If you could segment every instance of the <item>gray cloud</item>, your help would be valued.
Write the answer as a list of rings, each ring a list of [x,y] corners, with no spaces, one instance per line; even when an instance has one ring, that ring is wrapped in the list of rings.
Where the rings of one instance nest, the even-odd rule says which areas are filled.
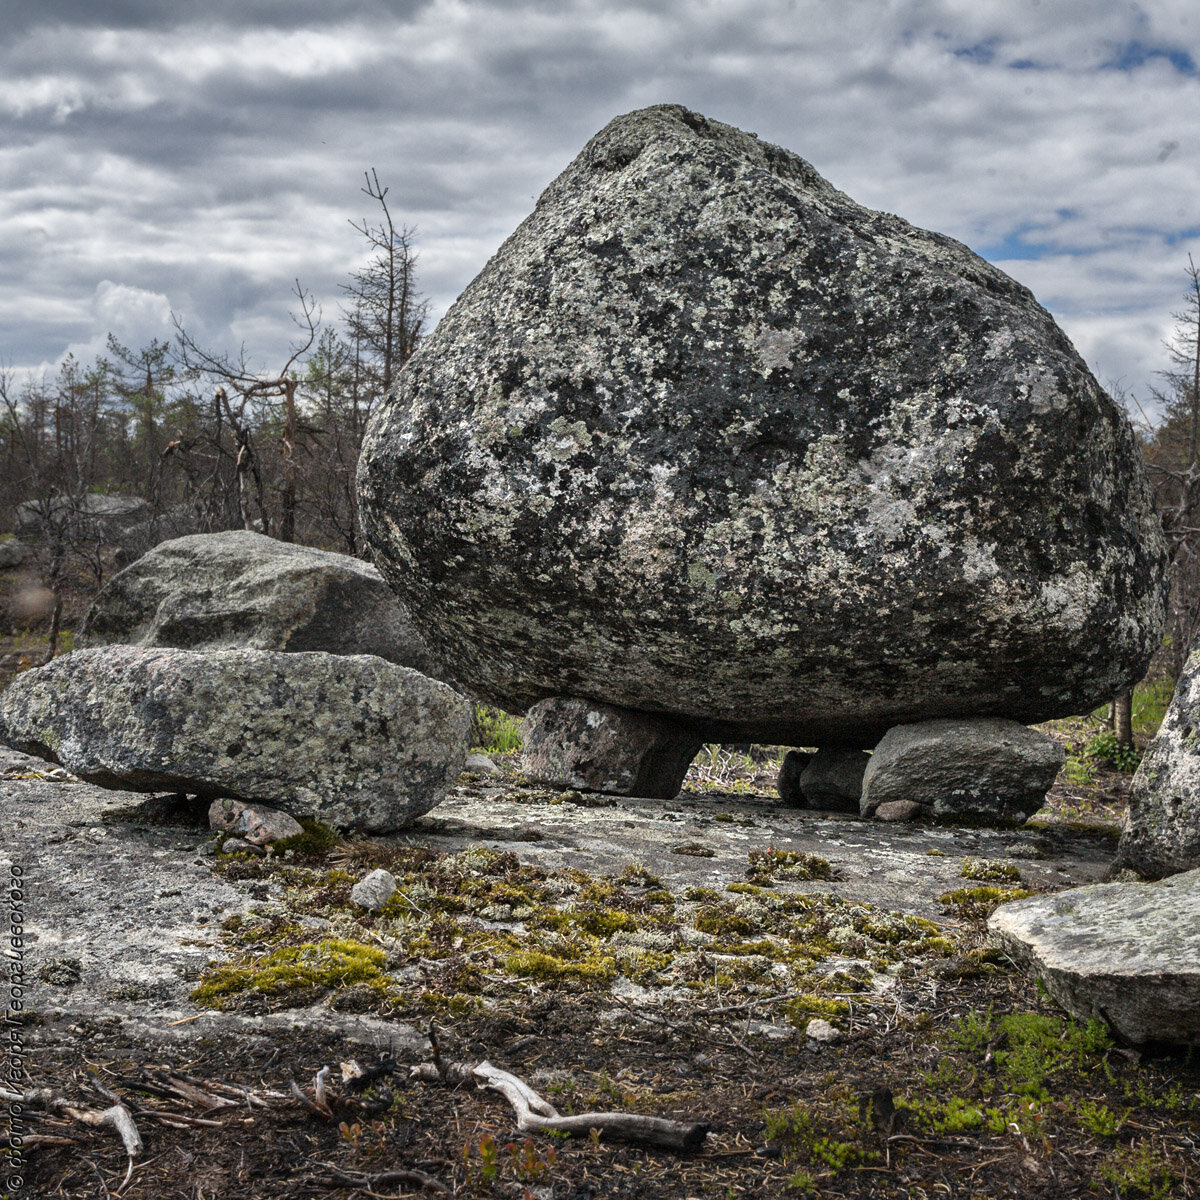
[[[7,34],[0,49],[0,280],[0,359],[26,366],[54,362],[68,346],[94,346],[123,298],[147,328],[164,301],[210,340],[229,345],[251,332],[259,355],[278,355],[290,336],[289,287],[298,275],[335,315],[339,284],[364,250],[347,221],[371,211],[359,189],[364,168],[377,166],[398,219],[418,227],[421,283],[439,314],[588,138],[615,114],[652,102],[681,102],[797,151],[854,198],[962,239],[1031,285],[1078,343],[1098,374],[1141,390],[1162,362],[1160,343],[1182,284],[1182,265],[1200,227],[1197,187],[1200,21],[1192,0],[1150,0],[1136,7],[1089,0],[1013,4],[1010,0],[868,0],[852,6],[748,0],[603,0],[211,3],[184,9],[146,2],[0,4]]]

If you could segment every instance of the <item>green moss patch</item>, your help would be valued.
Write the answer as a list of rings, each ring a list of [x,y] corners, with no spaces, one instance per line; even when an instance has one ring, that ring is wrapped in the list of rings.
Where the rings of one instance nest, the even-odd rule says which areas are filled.
[[[993,886],[978,886],[954,890],[940,895],[938,899],[948,910],[965,919],[984,922],[1002,903],[1028,898],[1034,892],[1023,888],[1005,888]]]
[[[327,939],[318,942],[283,946],[264,955],[241,962],[211,968],[200,985],[192,993],[192,1001],[203,1006],[222,1008],[230,997],[250,991],[269,996],[278,996],[299,990],[327,989],[366,982],[383,981],[382,969],[387,957],[385,952],[375,947],[343,939]]]

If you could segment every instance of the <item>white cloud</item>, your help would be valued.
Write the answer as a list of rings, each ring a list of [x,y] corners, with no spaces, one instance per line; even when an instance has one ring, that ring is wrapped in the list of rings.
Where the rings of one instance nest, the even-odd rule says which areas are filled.
[[[88,321],[91,336],[72,342],[66,350],[81,362],[89,362],[108,353],[107,340],[110,333],[122,344],[135,349],[149,345],[152,340],[168,341],[172,338],[171,309],[167,295],[105,279],[98,284],[90,300]]]

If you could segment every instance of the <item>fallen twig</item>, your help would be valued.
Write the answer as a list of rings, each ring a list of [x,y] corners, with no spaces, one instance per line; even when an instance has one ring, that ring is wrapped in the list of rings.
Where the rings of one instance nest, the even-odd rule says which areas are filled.
[[[420,1171],[409,1169],[390,1170],[371,1175],[361,1172],[346,1171],[331,1164],[307,1158],[307,1161],[329,1172],[334,1177],[329,1186],[342,1186],[347,1185],[364,1190],[368,1189],[372,1190],[397,1184],[413,1184],[441,1194],[450,1194],[450,1189],[440,1181]]]
[[[327,1121],[331,1120],[333,1115],[327,1105],[319,1104],[305,1093],[296,1083],[294,1079],[289,1079],[289,1084],[292,1094],[312,1113]]]
[[[414,1078],[455,1083],[470,1081],[500,1092],[509,1102],[516,1114],[520,1131],[552,1131],[573,1135],[590,1135],[594,1129],[599,1135],[637,1143],[687,1151],[698,1149],[707,1137],[709,1126],[702,1122],[685,1122],[633,1113],[603,1112],[564,1116],[519,1078],[484,1061],[475,1066],[441,1061],[413,1067],[411,1074]]]

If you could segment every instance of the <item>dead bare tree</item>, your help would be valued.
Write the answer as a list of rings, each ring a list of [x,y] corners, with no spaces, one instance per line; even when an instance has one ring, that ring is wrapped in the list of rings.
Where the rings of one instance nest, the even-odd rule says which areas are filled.
[[[1172,314],[1176,323],[1172,338],[1165,343],[1172,367],[1160,373],[1164,386],[1151,390],[1162,417],[1152,422],[1143,409],[1146,462],[1155,490],[1169,552],[1171,591],[1169,622],[1169,662],[1172,675],[1178,678],[1191,646],[1200,632],[1200,269],[1189,254],[1184,309]]]
[[[89,502],[96,499],[89,494],[106,473],[105,448],[113,442],[111,427],[115,424],[107,410],[111,365],[101,359],[89,369],[68,355],[53,383],[29,381],[17,392],[10,371],[0,371],[0,403],[7,460],[13,469],[14,507],[18,528],[30,538],[50,600],[45,609],[50,615],[45,662],[55,656],[61,631],[65,593],[71,568],[83,569],[98,589],[104,576],[105,523]],[[34,608],[42,616],[40,601]]]
[[[366,185],[361,191],[379,204],[383,218],[375,225],[365,218],[350,225],[365,238],[373,254],[367,265],[352,274],[350,283],[342,286],[349,299],[343,313],[351,342],[357,346],[374,386],[371,390],[381,397],[391,388],[394,376],[417,348],[427,314],[427,303],[416,293],[416,252],[413,245],[415,231],[407,226],[396,227],[387,204],[388,188],[381,186],[374,168],[365,173]]]
[[[320,323],[320,307],[297,279],[293,290],[299,306],[291,315],[302,336],[289,347],[289,356],[279,372],[264,374],[249,367],[243,345],[237,359],[201,348],[178,317],[174,317],[178,359],[184,370],[209,377],[218,383],[214,396],[214,409],[218,426],[223,419],[232,432],[235,444],[235,470],[239,513],[244,529],[256,529],[289,542],[295,539],[297,500],[296,461],[297,412],[296,393],[299,382],[294,369],[299,359],[313,346]],[[264,477],[262,457],[255,444],[254,431],[274,427],[278,428],[280,481],[277,519],[273,518]],[[282,421],[274,420],[261,409],[273,399],[282,399]],[[253,516],[252,500],[257,505],[258,517]]]

